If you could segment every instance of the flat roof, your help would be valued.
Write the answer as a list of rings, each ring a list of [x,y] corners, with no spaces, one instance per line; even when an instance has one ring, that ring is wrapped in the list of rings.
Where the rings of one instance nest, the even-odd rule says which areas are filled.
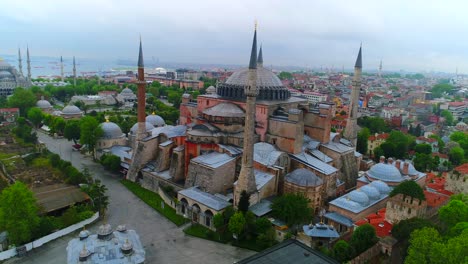
[[[314,249],[305,245],[298,241],[293,239],[289,239],[291,240],[286,240],[280,243],[261,252],[235,263],[240,264],[282,264],[286,263],[303,264],[329,264],[327,263],[337,264],[338,262],[333,259]]]
[[[37,200],[38,204],[43,210],[46,213],[50,212],[70,206],[83,201],[89,200],[90,198],[87,194],[81,191],[78,187],[70,185],[64,184],[55,184],[53,185],[45,186],[32,189],[33,192]]]

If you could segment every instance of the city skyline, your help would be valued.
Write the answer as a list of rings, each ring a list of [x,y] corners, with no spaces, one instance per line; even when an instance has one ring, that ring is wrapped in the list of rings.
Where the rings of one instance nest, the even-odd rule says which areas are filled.
[[[351,3],[340,1],[330,3],[322,1],[312,3],[297,1],[293,5],[279,2],[257,1],[253,3],[242,1],[230,5],[213,1],[193,2],[178,2],[177,6],[166,3],[110,1],[82,1],[71,4],[49,0],[40,2],[26,1],[19,3],[4,2],[0,11],[0,32],[4,37],[2,54],[16,54],[18,46],[24,48],[28,43],[35,55],[96,58],[111,59],[125,59],[134,58],[136,52],[134,45],[141,33],[145,46],[146,56],[162,62],[245,65],[246,44],[254,20],[259,20],[259,43],[263,44],[266,65],[319,68],[350,69],[356,52],[362,42],[367,54],[363,59],[363,71],[375,71],[382,59],[384,70],[437,71],[466,73],[468,69],[467,54],[464,42],[464,36],[459,34],[468,23],[462,12],[462,2],[452,1],[445,5],[415,1],[410,3],[390,1],[379,2],[361,1]],[[69,14],[82,14],[76,18]]]

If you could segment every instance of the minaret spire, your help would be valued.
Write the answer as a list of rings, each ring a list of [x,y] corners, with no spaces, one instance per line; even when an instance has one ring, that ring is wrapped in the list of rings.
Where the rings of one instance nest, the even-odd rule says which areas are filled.
[[[63,59],[61,55],[60,59],[61,75],[61,81],[64,82],[64,72]]]
[[[382,59],[380,60],[379,69],[379,77],[382,77]]]
[[[359,103],[359,97],[361,85],[362,61],[362,46],[361,44],[355,65],[354,74],[352,85],[352,90],[350,100],[350,104],[348,117],[347,122],[344,133],[344,137],[350,141],[356,149],[357,139],[357,129],[358,131],[357,123],[357,119]]]
[[[145,111],[145,98],[146,94],[145,89],[146,83],[144,79],[144,67],[143,56],[141,36],[140,37],[139,51],[138,60],[138,82],[137,80],[138,92],[137,96],[138,98],[138,108],[137,112],[138,124],[138,132],[139,136],[141,136],[146,132],[145,125],[145,120],[146,116]]]
[[[76,73],[76,69],[75,56],[73,56],[73,78],[75,88],[76,86],[76,77],[77,79]]]
[[[29,52],[29,48],[27,45],[27,68],[28,74],[26,75],[28,75],[27,79],[30,83],[32,81],[31,76],[31,68],[30,57]]]
[[[253,165],[253,155],[255,139],[255,125],[256,97],[258,93],[257,87],[257,32],[255,27],[249,66],[248,77],[248,85],[244,88],[244,93],[246,96],[246,110],[244,131],[243,144],[243,152],[241,168],[237,183],[235,187],[234,198],[234,205],[237,207],[242,191],[246,191],[249,195],[253,193],[257,190]]]
[[[22,77],[23,76],[22,63],[21,52],[19,47],[18,50],[18,58],[19,66],[18,64],[19,69],[19,73]]]
[[[257,62],[258,67],[263,67],[263,59],[262,50],[262,46],[261,44],[259,51]]]

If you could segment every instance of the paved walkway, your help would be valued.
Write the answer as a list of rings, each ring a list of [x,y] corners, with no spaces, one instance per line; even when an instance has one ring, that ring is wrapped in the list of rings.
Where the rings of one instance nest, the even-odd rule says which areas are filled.
[[[183,232],[183,231],[143,202],[119,183],[119,178],[105,170],[89,157],[85,157],[78,152],[72,150],[72,143],[64,139],[55,139],[38,132],[39,139],[46,144],[50,151],[57,153],[65,160],[70,160],[75,167],[80,170],[87,167],[95,178],[100,179],[109,189],[110,202],[106,219],[114,227],[120,224],[126,224],[127,228],[136,230],[146,251],[146,263],[179,263],[183,264],[190,263],[232,263],[256,253],[255,252],[223,244],[187,236]],[[61,264],[66,263],[66,247],[69,240],[77,235],[73,234],[53,241],[31,252],[27,256],[20,259],[12,259],[5,263],[23,263],[27,264],[34,263]],[[100,223],[94,225],[88,228],[94,232]]]

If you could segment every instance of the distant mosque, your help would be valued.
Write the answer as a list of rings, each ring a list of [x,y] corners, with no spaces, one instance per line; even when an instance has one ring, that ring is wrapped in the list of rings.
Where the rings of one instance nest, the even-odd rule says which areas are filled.
[[[29,49],[27,49],[27,76],[24,76],[22,68],[22,62],[21,53],[18,49],[18,70],[15,69],[15,67],[7,63],[7,62],[0,58],[0,96],[4,96],[11,95],[17,87],[28,88],[31,86],[31,67],[30,62]]]

